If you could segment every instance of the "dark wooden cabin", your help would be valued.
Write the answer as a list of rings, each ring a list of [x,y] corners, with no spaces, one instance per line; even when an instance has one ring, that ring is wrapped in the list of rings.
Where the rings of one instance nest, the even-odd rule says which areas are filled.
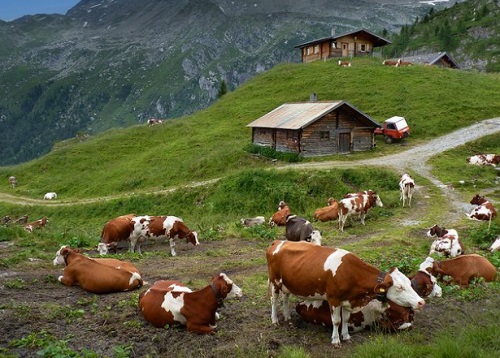
[[[436,53],[424,53],[416,55],[402,57],[402,60],[416,64],[429,65],[448,68],[456,69],[460,68],[458,64],[451,55],[445,52],[438,52]]]
[[[336,36],[334,35],[327,37],[314,40],[295,46],[301,50],[301,58],[302,62],[309,62],[317,60],[324,60],[332,58],[360,57],[365,56],[373,56],[376,54],[381,57],[375,50],[391,43],[390,41],[375,34],[365,29],[358,30],[346,33]]]
[[[252,129],[252,144],[270,147],[278,151],[296,153],[305,157],[328,155],[340,153],[347,153],[372,149],[375,144],[374,129],[382,126],[364,113],[345,101],[325,102],[289,103],[282,105],[247,125]]]

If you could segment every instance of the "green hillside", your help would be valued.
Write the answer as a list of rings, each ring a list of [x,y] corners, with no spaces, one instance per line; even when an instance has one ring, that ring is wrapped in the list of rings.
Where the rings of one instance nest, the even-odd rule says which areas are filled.
[[[245,125],[285,102],[307,101],[311,93],[316,93],[319,100],[345,100],[380,122],[393,115],[404,115],[412,128],[411,142],[424,141],[483,119],[500,115],[500,75],[476,73],[422,66],[399,68],[384,66],[376,59],[355,60],[352,68],[341,68],[332,61],[307,64],[283,64],[254,78],[237,90],[227,94],[208,109],[182,119],[171,120],[166,123],[152,127],[145,125],[110,130],[89,139],[74,139],[56,144],[49,154],[39,159],[17,166],[0,168],[0,190],[8,191],[7,176],[16,175],[19,185],[14,194],[40,199],[46,191],[56,191],[61,199],[98,197],[108,195],[164,189],[223,176],[244,169],[271,166],[270,161],[248,154],[244,149],[251,141],[251,131]],[[378,155],[395,148],[381,143],[375,151],[360,155]],[[349,156],[340,157],[347,160]]]

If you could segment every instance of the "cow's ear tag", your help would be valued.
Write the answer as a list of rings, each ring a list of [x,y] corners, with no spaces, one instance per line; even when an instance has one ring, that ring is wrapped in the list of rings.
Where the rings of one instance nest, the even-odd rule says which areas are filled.
[[[381,292],[385,292],[385,289],[384,288],[380,288],[379,291]]]

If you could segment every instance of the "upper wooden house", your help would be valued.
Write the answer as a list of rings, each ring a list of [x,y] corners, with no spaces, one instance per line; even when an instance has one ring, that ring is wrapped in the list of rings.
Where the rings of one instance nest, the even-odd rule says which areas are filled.
[[[350,104],[344,101],[325,102],[285,103],[246,126],[252,128],[252,144],[271,147],[277,151],[296,153],[305,157],[326,155],[351,152],[371,149],[375,146],[374,129],[382,126],[366,114],[360,111]]]
[[[445,52],[438,52],[436,53],[426,53],[410,56],[405,56],[403,59],[408,62],[416,64],[431,65],[448,68],[458,69],[459,67],[458,63],[455,61],[451,55]]]
[[[327,37],[314,40],[295,46],[301,50],[301,56],[302,62],[309,62],[317,60],[324,60],[332,58],[350,57],[371,56],[375,54],[377,49],[391,43],[390,41],[371,32],[365,29],[358,30],[346,33],[336,36],[334,35]]]

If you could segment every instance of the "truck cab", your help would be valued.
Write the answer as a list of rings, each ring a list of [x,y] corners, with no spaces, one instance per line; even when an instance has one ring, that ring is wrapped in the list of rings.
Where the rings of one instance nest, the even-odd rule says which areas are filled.
[[[410,133],[410,129],[404,117],[398,116],[393,116],[393,117],[386,119],[383,124],[382,128],[376,128],[374,132],[375,135],[384,135],[384,139],[386,143],[390,144],[395,140],[397,140],[409,137]]]

